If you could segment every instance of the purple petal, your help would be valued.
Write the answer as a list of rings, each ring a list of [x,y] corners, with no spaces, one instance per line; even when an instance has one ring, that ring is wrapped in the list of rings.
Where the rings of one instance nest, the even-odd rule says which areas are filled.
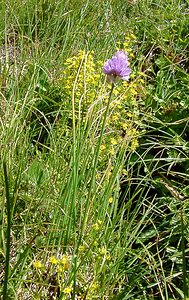
[[[124,80],[128,80],[130,75],[131,71],[129,67],[128,56],[123,50],[118,50],[112,58],[106,61],[103,67],[103,70],[105,74],[110,75],[110,77],[114,78],[114,81],[116,78],[117,77]]]

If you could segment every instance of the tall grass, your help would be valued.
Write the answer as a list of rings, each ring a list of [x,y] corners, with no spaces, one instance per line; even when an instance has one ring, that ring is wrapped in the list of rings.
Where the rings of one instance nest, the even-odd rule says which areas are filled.
[[[188,299],[188,171],[189,165],[188,152],[188,66],[187,17],[188,9],[186,1],[98,1],[16,1],[9,0],[0,5],[2,20],[0,26],[1,96],[0,133],[1,142],[0,247],[0,275],[2,299],[167,299]],[[129,83],[119,82],[113,90],[102,73],[102,65],[115,51],[118,46],[129,52],[132,73]]]

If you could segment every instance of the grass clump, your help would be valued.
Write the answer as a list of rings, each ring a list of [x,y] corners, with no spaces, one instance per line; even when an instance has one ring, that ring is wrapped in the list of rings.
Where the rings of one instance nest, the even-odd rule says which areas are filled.
[[[11,0],[0,6],[4,21],[0,26],[1,96],[0,127],[1,148],[0,233],[0,278],[2,299],[173,299],[187,299],[188,295],[188,107],[187,5],[185,1],[170,1],[166,4],[162,1],[110,1],[96,3],[92,1],[18,1],[22,8],[18,10],[18,4]],[[124,49],[128,54],[132,73],[128,82],[119,81],[113,89],[102,72],[103,62],[117,50]]]

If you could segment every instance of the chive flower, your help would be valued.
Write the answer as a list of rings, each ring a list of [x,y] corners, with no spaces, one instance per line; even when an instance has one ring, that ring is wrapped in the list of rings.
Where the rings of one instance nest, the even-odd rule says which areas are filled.
[[[111,59],[107,60],[104,65],[103,67],[103,71],[108,77],[108,81],[115,83],[120,79],[124,80],[128,80],[131,72],[131,70],[129,67],[128,57],[127,53],[123,50],[118,50]]]

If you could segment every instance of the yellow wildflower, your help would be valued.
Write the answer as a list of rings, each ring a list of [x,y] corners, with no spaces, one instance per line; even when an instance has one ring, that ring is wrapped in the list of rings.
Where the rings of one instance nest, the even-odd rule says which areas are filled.
[[[63,255],[61,259],[59,261],[60,265],[62,265],[64,269],[64,270],[68,270],[70,266],[70,264],[69,257],[67,255]]]
[[[106,257],[106,260],[109,261],[111,260],[111,257],[109,253]]]
[[[113,203],[113,197],[110,197],[108,201],[110,204]]]
[[[67,294],[71,293],[72,289],[71,287],[66,287],[63,291],[63,293]]]
[[[102,144],[100,147],[101,152],[102,151],[106,149],[106,145]]]
[[[49,258],[49,262],[53,264],[57,264],[58,263],[58,259],[57,261],[56,257],[53,256]]]
[[[95,231],[97,231],[101,228],[99,228],[99,224],[97,223],[93,224],[92,226]]]
[[[139,147],[139,144],[137,139],[133,139],[131,143],[131,150],[134,151]]]
[[[42,263],[40,262],[42,261],[37,260],[33,262],[33,266],[37,269],[40,269],[44,267]]]
[[[106,255],[107,251],[106,247],[103,247],[99,249],[99,253],[102,255]]]
[[[117,145],[117,142],[115,138],[111,138],[110,141],[112,145]]]
[[[62,273],[64,270],[65,269],[61,266],[58,266],[56,270],[57,270],[58,273]]]
[[[110,155],[115,155],[115,150],[113,148],[109,150]],[[107,176],[111,176],[112,172],[110,172],[108,173],[107,171]]]
[[[93,291],[95,290],[99,287],[98,283],[94,282],[91,286],[91,288],[89,288]]]
[[[85,245],[80,245],[78,249],[80,253],[81,252],[85,252],[86,249]]]

